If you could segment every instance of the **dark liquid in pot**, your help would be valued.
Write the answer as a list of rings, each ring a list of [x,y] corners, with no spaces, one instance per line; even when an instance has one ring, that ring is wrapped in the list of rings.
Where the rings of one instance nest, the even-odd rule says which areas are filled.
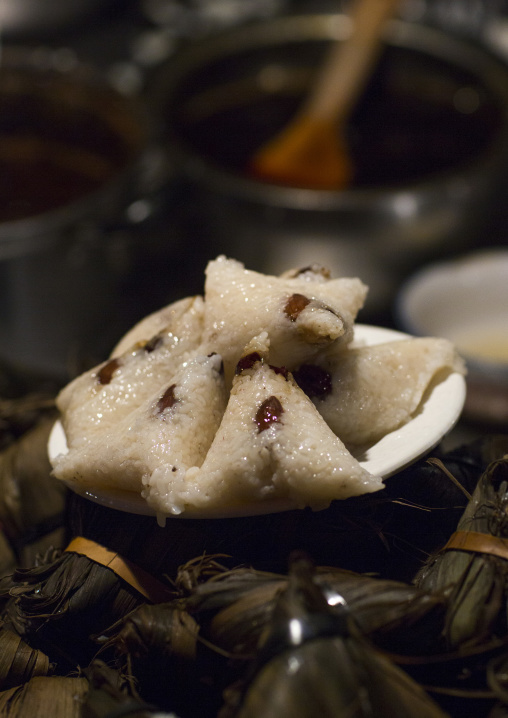
[[[114,168],[100,158],[91,154],[86,156],[73,147],[67,147],[62,144],[51,145],[47,143],[41,144],[39,137],[29,136],[24,138],[8,137],[0,139],[0,222],[21,219],[41,214],[66,205],[94,191],[111,176]],[[16,148],[18,157],[10,156],[10,148]],[[9,145],[4,152],[2,146],[4,142]],[[93,165],[102,168],[100,172],[95,171]]]
[[[389,48],[383,57],[351,120],[348,138],[356,172],[354,186],[367,187],[412,182],[471,162],[495,139],[503,120],[500,106],[472,75],[447,64],[408,50]],[[193,78],[168,109],[169,125],[176,140],[218,167],[240,173],[244,171],[257,148],[284,127],[297,110],[309,81],[303,69],[281,63],[288,78],[287,86],[275,92],[264,91],[259,79],[263,70],[248,72],[242,80],[231,77],[231,69],[222,67],[226,80],[220,83],[221,63]],[[296,88],[298,75],[305,87]],[[248,69],[249,63],[246,59],[243,66]]]
[[[41,81],[31,93],[6,91],[0,85],[0,222],[22,219],[41,214],[67,205],[93,192],[121,171],[131,159],[137,142],[135,124],[125,117],[125,134],[107,121],[108,110],[98,113],[84,104],[81,96],[78,102],[72,102],[76,92],[75,88],[61,86],[55,91],[50,82],[46,85]],[[108,107],[108,94],[102,95],[103,109]]]

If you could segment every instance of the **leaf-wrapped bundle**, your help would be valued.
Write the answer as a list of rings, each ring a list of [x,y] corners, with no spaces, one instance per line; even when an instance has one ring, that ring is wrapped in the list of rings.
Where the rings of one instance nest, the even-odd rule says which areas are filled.
[[[0,453],[0,522],[5,536],[11,546],[18,565],[31,566],[37,553],[43,553],[51,546],[60,546],[64,539],[65,506],[67,491],[64,485],[56,481],[51,475],[51,467],[47,454],[47,441],[54,417],[46,417],[15,442],[10,445]]]
[[[262,715],[267,718],[283,715],[302,718],[318,715],[325,716],[349,715],[353,718],[400,715],[417,718],[444,718],[445,714],[411,678],[392,663],[363,638],[345,605],[329,606],[324,593],[313,581],[306,560],[298,559],[291,567],[288,586],[279,596],[270,622],[263,632],[256,657],[246,678],[243,691],[232,689],[222,715],[246,718]]]
[[[478,643],[494,635],[505,635],[507,630],[508,531],[508,456],[491,463],[481,477],[457,527],[457,531],[439,553],[432,558],[416,577],[416,585],[427,591],[444,595],[448,604],[443,636],[447,647],[453,648],[470,643]]]
[[[84,696],[88,689],[87,678],[54,676],[47,677],[35,676],[26,683],[0,692],[0,715],[12,718],[47,718],[51,716],[58,718],[82,718],[82,707]]]
[[[97,645],[90,637],[106,628],[146,599],[108,568],[83,555],[53,549],[36,565],[28,569],[18,568],[11,577],[7,577],[0,582],[0,595],[11,597],[5,612],[6,620],[18,634],[32,646],[41,649],[62,667],[74,668],[78,664],[87,665],[97,650]]]
[[[52,666],[47,656],[40,651],[33,649],[20,638],[16,633],[1,625],[0,630],[0,690],[20,685],[26,682],[33,676],[44,676],[52,673]]]

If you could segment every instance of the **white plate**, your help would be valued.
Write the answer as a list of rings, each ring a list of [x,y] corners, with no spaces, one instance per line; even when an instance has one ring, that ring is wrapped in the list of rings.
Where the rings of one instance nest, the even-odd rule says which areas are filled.
[[[464,377],[457,373],[451,373],[442,381],[431,387],[426,399],[412,420],[397,430],[388,434],[374,444],[363,449],[357,457],[364,468],[373,474],[386,478],[407,466],[436,446],[445,435],[453,428],[460,416],[465,401],[466,387]],[[77,493],[97,503],[119,510],[132,513],[150,515],[155,514],[139,494],[122,490],[117,491],[85,488],[77,484],[69,484],[70,488]],[[407,334],[383,328],[357,324],[355,328],[355,345],[371,345],[408,338]],[[61,424],[58,420],[51,431],[48,447],[50,461],[58,455],[67,451],[66,437]],[[258,505],[254,511],[250,506],[247,514],[263,514],[290,510],[295,508],[282,499],[276,502],[265,502]],[[219,518],[244,515],[236,509],[233,513],[224,512],[212,516],[195,513],[189,510],[182,514],[181,518]]]

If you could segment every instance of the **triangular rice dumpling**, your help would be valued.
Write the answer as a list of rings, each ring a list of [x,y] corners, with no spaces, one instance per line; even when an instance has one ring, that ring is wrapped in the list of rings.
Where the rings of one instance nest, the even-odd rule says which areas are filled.
[[[144,483],[150,486],[150,493],[156,503],[165,501],[172,482],[178,484],[189,467],[202,464],[222,417],[227,400],[220,355],[204,356],[197,354],[180,366],[168,383],[159,385],[155,392],[139,406],[117,423],[113,423],[95,433],[94,441],[73,448],[53,461],[55,475],[59,478],[81,486],[121,489],[142,493]]]
[[[417,409],[432,381],[440,373],[465,372],[463,361],[458,355],[452,343],[445,339],[437,338],[410,338],[365,347],[348,347],[346,351],[331,353],[314,365],[309,364],[301,366],[295,373],[296,380],[312,399],[320,414],[334,432],[348,445],[373,443],[408,421]]]
[[[57,405],[61,413],[68,446],[72,448],[95,441],[98,435],[117,423],[172,378],[187,354],[195,350],[200,342],[203,323],[203,299],[197,296],[171,325],[145,342],[132,346],[121,354],[91,369],[70,382],[57,396]]]
[[[301,508],[309,506],[315,509],[325,508],[333,500],[376,491],[383,487],[382,480],[366,471],[331,431],[312,403],[287,372],[270,365],[255,351],[241,358],[239,372],[235,377],[226,411],[213,442],[201,467],[190,469],[180,481],[172,480],[165,497],[161,489],[155,497],[152,492],[153,479],[149,480],[148,502],[155,510],[166,514],[191,507],[221,514],[232,510],[254,512],[266,503],[283,502],[286,507]]]
[[[353,322],[366,297],[367,287],[357,278],[328,279],[319,271],[308,270],[294,276],[276,277],[245,269],[243,264],[235,260],[220,257],[207,265],[205,287],[205,318],[204,341],[222,356],[225,364],[226,380],[230,379],[245,346],[252,337],[266,330],[270,340],[270,363],[291,369],[312,358],[324,347],[337,342],[348,343],[353,337]]]
[[[452,372],[466,372],[451,343],[444,339],[412,338],[372,345],[372,333],[368,334],[369,346],[360,346],[361,330],[354,338],[354,322],[368,289],[358,278],[330,279],[328,273],[316,265],[275,277],[247,270],[240,262],[221,256],[207,265],[204,297],[189,297],[169,305],[138,323],[117,345],[110,359],[69,383],[56,398],[68,448],[67,454],[51,455],[55,476],[75,486],[102,492],[126,491],[161,517],[175,515],[210,517],[252,514],[306,507],[322,509],[332,501],[381,490],[382,478],[368,472],[355,456],[414,417],[432,385]]]
[[[129,350],[137,344],[146,342],[156,335],[163,331],[181,336],[183,327],[182,322],[188,313],[190,317],[202,307],[202,297],[190,296],[178,300],[144,317],[131,328],[119,341],[111,353],[110,357],[117,357]]]

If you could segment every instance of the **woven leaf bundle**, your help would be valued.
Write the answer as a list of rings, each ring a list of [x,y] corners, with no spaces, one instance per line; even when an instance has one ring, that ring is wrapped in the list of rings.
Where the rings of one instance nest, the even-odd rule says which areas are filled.
[[[11,545],[4,533],[0,530],[0,577],[4,576],[13,572],[17,563],[17,558]]]
[[[0,390],[2,394],[0,398],[0,450],[2,450],[20,438],[45,417],[55,415],[55,397],[58,387],[52,386],[44,390],[40,385],[35,389],[22,382],[15,386],[11,376],[7,381],[3,373],[3,368],[0,368]]]
[[[489,715],[489,718],[506,718],[508,715],[508,653],[503,653],[490,661],[487,666],[487,678],[488,684],[498,701]]]
[[[82,710],[79,718],[111,718],[115,716],[130,716],[134,718],[147,718],[155,713],[156,708],[152,705],[145,703],[139,696],[131,681],[119,671],[99,660],[94,660],[84,672],[89,684],[88,691],[84,696]]]
[[[31,566],[38,553],[42,553],[51,546],[61,545],[64,539],[65,504],[67,493],[65,486],[51,476],[51,468],[47,455],[47,442],[53,421],[53,417],[44,417],[32,428],[0,453],[0,522],[5,538],[8,542],[15,557],[17,565]]]
[[[317,567],[312,580],[325,595],[329,603],[346,602],[361,631],[377,644],[394,652],[427,653],[437,648],[445,605],[442,597],[429,594],[402,582],[376,578],[334,568]],[[205,637],[223,650],[236,655],[249,655],[255,649],[264,626],[271,620],[280,592],[287,590],[289,580],[287,576],[240,568],[217,575],[203,584],[198,585],[187,601],[187,608],[199,620]]]
[[[221,703],[221,692],[227,683],[227,676],[231,676],[229,662],[201,641],[199,625],[179,601],[155,605],[142,605],[110,629],[107,648],[113,648],[121,671],[135,677],[137,688],[145,700],[155,703],[162,709],[173,712],[180,716],[216,716]]]
[[[292,590],[292,576],[272,574],[251,569],[219,570],[212,556],[190,562],[182,568],[175,588],[181,592],[181,597],[165,604],[140,606],[110,629],[108,647],[114,647],[122,670],[133,675],[145,700],[153,699],[166,710],[174,710],[181,716],[216,716],[220,706],[220,696],[232,681],[240,680],[247,665],[255,659],[260,642],[277,618],[281,597]],[[311,620],[327,621],[330,613],[342,609],[344,603],[357,631],[363,636],[366,628],[400,647],[401,637],[411,632],[411,650],[417,650],[439,636],[442,603],[405,584],[380,580],[330,568],[309,572],[307,590],[320,596],[318,617]],[[357,661],[356,656],[341,655],[340,660]],[[291,715],[283,706],[279,705],[282,714]],[[368,651],[374,650],[370,641]]]
[[[445,596],[448,604],[443,634],[447,649],[482,642],[494,636],[505,636],[507,631],[508,541],[508,456],[491,463],[481,477],[457,527],[457,531],[439,553],[432,558],[416,577],[416,584],[424,590]]]
[[[91,636],[112,624],[146,599],[108,568],[84,556],[74,553],[51,550],[35,566],[27,569],[19,568],[9,577],[0,582],[0,594],[11,597],[4,613],[6,623],[30,645],[44,651],[58,666],[60,672],[74,668],[79,665],[87,665],[98,649]]]
[[[261,636],[257,653],[242,684],[230,687],[220,718],[249,718],[262,715],[266,717],[288,715],[298,718],[347,715],[353,718],[401,715],[411,718],[443,718],[445,714],[412,679],[366,641],[345,604],[330,606],[323,592],[312,579],[312,572],[307,561],[300,556],[291,564],[288,585],[278,596],[271,619]]]
[[[175,657],[183,661],[191,661],[195,659],[198,628],[196,621],[180,604],[176,602],[156,605],[147,604],[141,605],[109,630],[114,633],[116,628],[120,629],[113,641],[117,652],[128,656],[132,659],[148,657],[152,652],[158,654],[159,658],[168,657]]]
[[[66,718],[82,718],[82,706],[84,697],[89,688],[86,678],[53,676],[49,677],[36,676],[23,684],[0,692],[0,716],[8,718],[49,718],[50,716]]]
[[[28,645],[15,633],[2,625],[0,629],[0,690],[20,685],[26,682],[33,676],[44,676],[51,673],[52,667],[47,656],[40,651],[33,649]]]

